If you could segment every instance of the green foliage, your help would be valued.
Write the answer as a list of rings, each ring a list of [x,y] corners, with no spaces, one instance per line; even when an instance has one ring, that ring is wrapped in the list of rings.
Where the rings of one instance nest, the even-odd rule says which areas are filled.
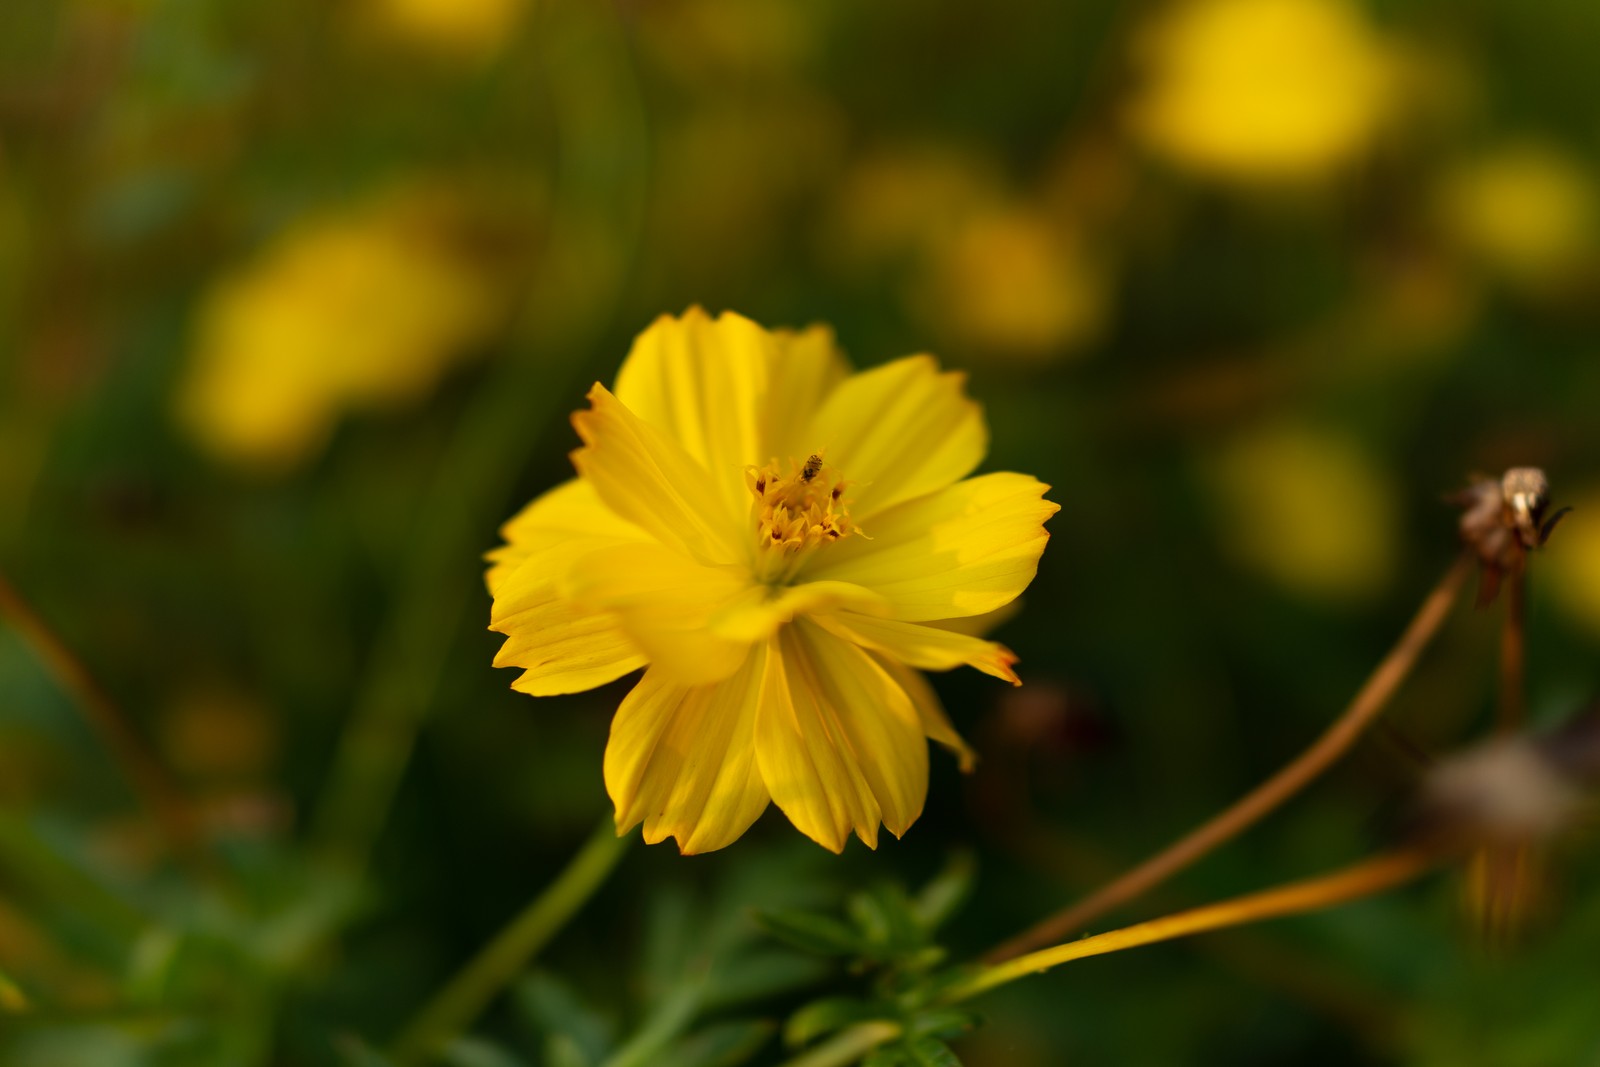
[[[963,972],[956,968],[938,969],[947,951],[934,940],[938,930],[969,893],[976,869],[970,855],[958,854],[914,896],[893,883],[880,883],[845,897],[843,919],[812,911],[756,912],[756,919],[769,934],[803,951],[840,958],[851,975],[866,979],[866,990],[860,996],[828,996],[811,1001],[791,1014],[782,1030],[784,1045],[797,1049],[859,1024],[878,1022],[893,1023],[902,1036],[874,1052],[865,1063],[902,1067],[958,1063],[944,1041],[968,1034],[978,1023],[973,1012],[932,1006],[940,991]]]

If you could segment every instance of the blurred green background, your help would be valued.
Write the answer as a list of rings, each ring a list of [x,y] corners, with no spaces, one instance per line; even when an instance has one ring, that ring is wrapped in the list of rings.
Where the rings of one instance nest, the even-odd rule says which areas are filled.
[[[642,846],[455,1057],[463,1067],[582,1064],[676,1010],[681,1029],[770,1018],[847,979],[761,940],[747,909],[796,901],[827,906],[866,883],[925,881],[959,845],[978,856],[977,889],[948,932],[954,952],[973,956],[1188,828],[1268,773],[1336,715],[1454,553],[1454,515],[1440,500],[1472,471],[1541,464],[1574,514],[1534,563],[1529,704],[1538,723],[1559,722],[1595,695],[1600,627],[1600,63],[1600,7],[1587,0],[1204,0],[1167,4],[1002,0],[980,6],[812,0],[8,0],[0,6],[0,570],[90,671],[179,784],[191,853],[173,849],[76,701],[13,624],[0,628],[0,970],[32,1007],[0,1014],[0,1063],[17,1067],[364,1063],[464,958],[555,873],[607,808],[599,766],[610,714],[630,680],[578,697],[531,701],[495,669],[479,560],[505,516],[570,473],[568,414],[654,316],[696,303],[776,326],[828,321],[858,366],[925,349],[968,373],[994,431],[988,468],[1036,473],[1061,505],[1038,579],[999,636],[1022,656],[1020,691],[969,672],[935,682],[982,761],[969,778],[937,752],[928,810],[904,840],[831,857],[771,813],[731,849],[694,859]],[[1600,1063],[1594,977],[1600,867],[1581,844],[1554,858],[1543,910],[1515,947],[1490,952],[1475,939],[1455,876],[1335,912],[1074,965],[985,998],[986,1027],[956,1045],[968,1065],[1349,1063],[1534,1067]],[[1129,920],[1340,865],[1375,847],[1417,771],[1376,738],[1277,817],[1126,912]],[[1497,615],[1462,610],[1397,701],[1389,721],[1426,752],[1461,746],[1490,722]],[[733,1062],[687,1046],[664,1064]],[[755,1027],[749,1063],[782,1057]]]

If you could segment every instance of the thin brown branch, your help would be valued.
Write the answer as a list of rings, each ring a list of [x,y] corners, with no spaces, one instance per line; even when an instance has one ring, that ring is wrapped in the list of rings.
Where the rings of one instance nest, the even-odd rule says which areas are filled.
[[[89,670],[4,575],[0,573],[0,618],[16,632],[49,674],[74,701],[90,727],[124,775],[137,799],[149,812],[177,852],[191,854],[198,841],[198,829],[180,788],[153,754],[126,715],[97,682]]]
[[[1472,556],[1462,553],[1430,593],[1402,635],[1337,720],[1306,750],[1237,802],[1180,839],[1072,906],[1055,913],[994,949],[984,959],[990,963],[1007,960],[1074,935],[1095,919],[1139,896],[1238,835],[1300,791],[1343,755],[1377,716],[1413,668],[1422,651],[1442,627],[1472,568]]]
[[[1526,564],[1511,574],[1506,589],[1506,607],[1501,631],[1499,691],[1497,726],[1501,733],[1508,734],[1520,731],[1525,724],[1526,621]]]

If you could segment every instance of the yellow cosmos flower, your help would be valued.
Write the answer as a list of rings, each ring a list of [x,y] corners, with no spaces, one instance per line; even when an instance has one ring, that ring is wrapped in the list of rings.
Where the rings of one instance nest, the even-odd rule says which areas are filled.
[[[987,430],[981,410],[963,391],[963,377],[920,355],[851,375],[827,328],[772,333],[733,313],[713,319],[693,308],[681,319],[662,317],[637,339],[611,391],[596,383],[573,422],[584,445],[572,455],[579,476],[536,499],[501,530],[506,544],[491,554],[492,628],[508,636],[495,664],[524,668],[513,687],[536,696],[582,691],[646,667],[615,716],[603,767],[620,834],[643,822],[647,842],[673,837],[685,854],[718,849],[737,839],[773,801],[805,835],[838,852],[852,832],[875,848],[879,823],[900,836],[921,813],[927,786],[927,738],[943,743],[969,764],[971,756],[916,668],[942,670],[967,665],[1016,684],[1011,651],[953,627],[1011,602],[1032,580],[1047,537],[1042,523],[1057,510],[1038,480],[1010,472],[968,477],[987,451]]]
[[[1128,115],[1133,131],[1149,147],[1181,165],[1216,177],[1247,180],[1300,179],[1319,175],[1355,156],[1372,139],[1393,98],[1392,62],[1387,48],[1357,8],[1339,0],[1188,0],[1152,26],[1141,41],[1138,57],[1149,81]]]

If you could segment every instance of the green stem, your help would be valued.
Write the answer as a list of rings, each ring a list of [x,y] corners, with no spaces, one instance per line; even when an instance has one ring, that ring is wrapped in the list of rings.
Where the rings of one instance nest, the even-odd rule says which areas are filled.
[[[490,1002],[565,925],[606,879],[622,854],[623,846],[608,815],[558,877],[503,928],[425,1006],[395,1041],[393,1059],[402,1066],[420,1064],[473,1024]]]
[[[783,1063],[780,1067],[845,1067],[856,1062],[872,1050],[900,1036],[903,1029],[897,1024],[886,1021],[873,1021],[851,1027],[806,1052]]]

